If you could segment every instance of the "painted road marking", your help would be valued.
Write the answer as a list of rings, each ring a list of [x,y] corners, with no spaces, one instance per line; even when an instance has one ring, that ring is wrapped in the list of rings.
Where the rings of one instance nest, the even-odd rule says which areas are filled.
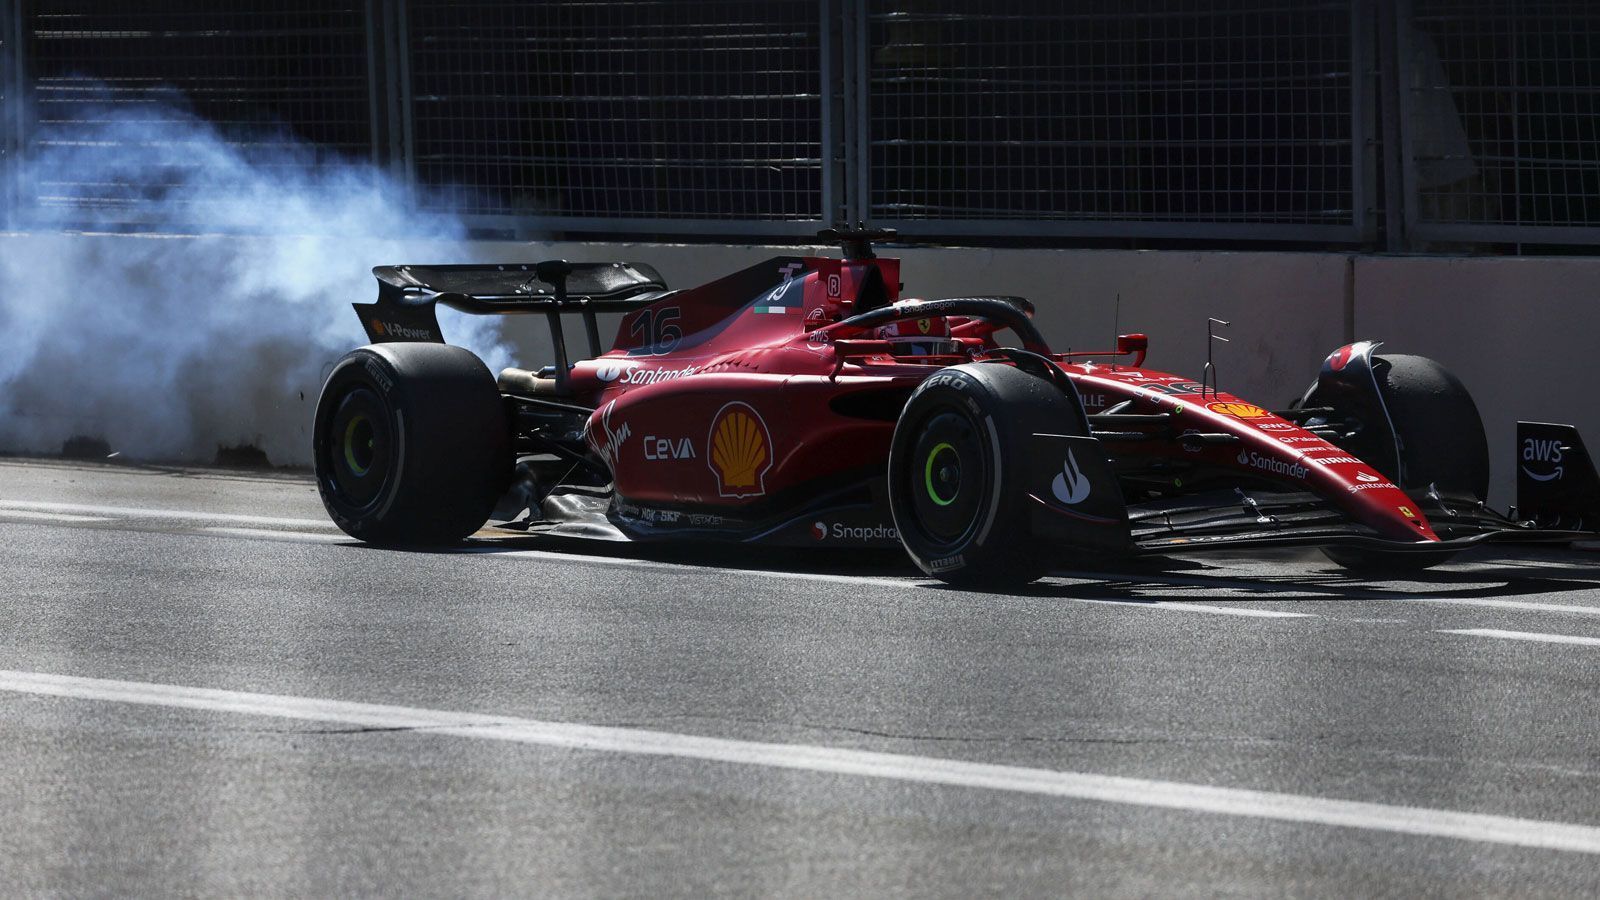
[[[777,578],[781,579],[885,586],[901,588],[933,585],[938,582],[911,578],[901,579],[822,573],[808,573],[758,569],[746,569],[583,554],[557,551],[522,550],[503,550],[490,546],[470,546],[459,552],[474,554],[557,563],[569,562],[684,573],[723,573]]]
[[[1461,629],[1459,630],[1441,630],[1437,633],[1477,636],[1505,639],[1537,642],[1591,646],[1600,646],[1600,638],[1593,637],[1488,629]]]
[[[0,500],[0,512],[16,510],[101,516],[116,518],[147,518],[171,520],[228,522],[246,525],[258,525],[325,530],[335,528],[329,520],[288,518],[232,514],[199,511],[143,508],[12,500]]]
[[[1162,585],[1216,589],[1233,589],[1264,593],[1300,593],[1326,595],[1329,601],[1346,599],[1387,603],[1453,605],[1521,611],[1562,613],[1585,615],[1600,615],[1600,607],[1530,601],[1440,596],[1432,597],[1398,593],[1385,597],[1381,585],[1368,588],[1296,583],[1293,575],[1280,582],[1253,581],[1221,576],[1217,577],[1171,576],[1160,573],[1127,573],[1064,571],[1052,573],[1058,577],[1105,583],[1140,585]]]
[[[1600,615],[1600,607],[1583,606],[1527,601],[1498,600],[1475,598],[1421,597],[1370,598],[1384,602],[1403,603],[1425,603],[1540,612],[1550,612],[1587,615]]]
[[[202,528],[205,533],[239,537],[322,543],[334,543],[352,540],[328,521],[177,510],[0,500],[0,514],[71,521],[77,513],[90,512],[129,518],[152,518],[165,520],[239,522],[238,526]],[[890,578],[827,573],[794,572],[687,564],[556,551],[508,550],[481,544],[464,547],[459,552],[558,563],[579,563],[649,570],[693,573],[719,572],[790,580],[902,588],[936,586],[942,583],[927,578]],[[1062,598],[1078,602],[1257,618],[1315,618],[1314,614],[1173,601],[1123,602],[1081,598]],[[249,527],[265,525],[288,529],[317,528],[315,532]],[[112,519],[77,516],[83,521],[108,521]]]
[[[874,585],[901,588],[943,587],[941,582],[929,579],[906,578],[902,579],[823,573],[809,573],[696,565],[549,551],[522,550],[500,551],[490,547],[477,547],[463,551],[498,556],[534,559],[547,562],[578,562],[625,567],[681,572],[713,572],[807,581]],[[1145,608],[1263,618],[1285,618],[1314,617],[1313,614],[1168,601],[1133,602],[1085,598],[1064,597],[1060,599],[1106,606]]]
[[[332,723],[361,727],[414,730],[449,736],[589,751],[700,760],[739,765],[963,787],[1136,806],[1417,835],[1600,855],[1600,828],[1585,825],[1098,774],[1021,767],[813,745],[765,743],[662,732],[405,707],[15,671],[0,671],[0,691]]]
[[[41,512],[26,510],[0,509],[0,516],[9,519],[20,519],[32,521],[44,521],[62,523],[91,523],[113,521],[106,517]]]
[[[322,533],[239,527],[218,527],[201,528],[203,533],[249,538],[257,538],[298,542],[327,543],[352,542],[356,540],[341,532],[335,533]]]
[[[1141,601],[1113,600],[1090,598],[1064,598],[1074,602],[1123,607],[1140,608],[1149,608],[1261,618],[1290,618],[1317,617],[1315,614],[1243,607],[1217,606],[1179,601]]]
[[[243,527],[231,529],[207,528],[212,532],[243,537],[264,537],[315,542],[345,541],[346,537],[327,520],[259,516],[196,511],[11,500],[0,500],[0,514],[32,519],[47,513],[59,521],[105,521],[116,517],[235,523]],[[523,550],[507,551],[480,546],[464,548],[469,552],[539,559],[552,562],[566,561],[649,569],[697,572],[717,571],[796,580],[902,587],[930,586],[939,583],[925,579],[902,579],[822,573],[805,573],[704,566],[551,551]],[[1349,591],[1328,586],[1246,581],[1224,577],[1217,578],[1170,576],[1153,573],[1121,573],[1067,571],[1051,573],[1056,577],[1097,582],[1117,582],[1215,588],[1237,587],[1264,592],[1300,592],[1325,593],[1335,596]],[[1396,603],[1430,603],[1541,612],[1600,615],[1600,607],[1494,599],[1404,596],[1388,597],[1365,594],[1357,599]],[[1259,618],[1317,617],[1313,614],[1172,601],[1156,601],[1147,603],[1123,603],[1119,605]],[[1081,602],[1111,604],[1120,602],[1089,598],[1063,598]],[[275,532],[270,528],[313,529],[312,533]]]

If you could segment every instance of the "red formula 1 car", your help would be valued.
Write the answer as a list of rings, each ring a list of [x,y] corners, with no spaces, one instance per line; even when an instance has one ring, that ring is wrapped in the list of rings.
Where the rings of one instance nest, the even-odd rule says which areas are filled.
[[[1427,358],[1374,354],[1378,344],[1362,342],[1335,349],[1301,401],[1278,411],[1215,389],[1207,381],[1145,369],[1146,339],[1124,334],[1113,351],[1055,354],[1034,325],[1029,301],[1003,296],[902,300],[898,261],[873,255],[870,232],[838,232],[846,258],[779,257],[690,290],[670,291],[649,266],[625,263],[378,267],[378,301],[355,306],[372,343],[343,357],[325,383],[316,414],[313,449],[320,493],[334,522],[353,537],[385,545],[460,542],[496,515],[530,531],[617,539],[718,541],[792,545],[901,545],[923,571],[953,583],[1021,584],[1083,557],[1309,543],[1350,567],[1425,567],[1471,545],[1492,541],[1561,542],[1590,537],[1600,514],[1600,481],[1574,428],[1522,422],[1518,437],[1519,501],[1509,516],[1487,509],[1488,452],[1477,408],[1458,380]],[[473,314],[544,314],[554,337],[554,365],[493,374],[469,351],[443,344],[433,308],[437,302]],[[582,317],[589,354],[573,364],[563,334],[563,316]],[[595,317],[623,313],[616,341],[603,350]],[[1001,331],[1014,333],[1020,349],[996,341]]]

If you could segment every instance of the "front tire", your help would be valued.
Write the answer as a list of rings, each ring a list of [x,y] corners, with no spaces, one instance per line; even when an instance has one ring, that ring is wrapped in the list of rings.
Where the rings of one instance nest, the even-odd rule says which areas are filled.
[[[318,491],[334,524],[353,537],[379,545],[443,546],[458,543],[484,525],[509,481],[512,469],[509,428],[503,404],[492,376],[479,358],[463,348],[434,343],[387,343],[359,348],[339,360],[329,375],[319,399],[313,433],[313,451]]]
[[[1481,502],[1487,495],[1490,467],[1485,431],[1475,403],[1462,382],[1435,360],[1419,356],[1395,354],[1373,357],[1373,374],[1400,445],[1398,466],[1381,465],[1380,471],[1405,490],[1425,491],[1435,486],[1442,492],[1468,495]],[[1348,548],[1324,548],[1324,554],[1343,568],[1377,574],[1401,574],[1424,570],[1450,560],[1456,551],[1387,553]],[[1365,447],[1348,447],[1365,458],[1384,458],[1382,453]],[[1314,388],[1306,395],[1306,406],[1327,405]]]
[[[965,586],[1018,587],[1040,578],[1053,566],[1050,548],[1032,533],[1024,483],[1029,469],[1023,454],[1032,433],[1088,433],[1081,407],[1052,383],[1005,364],[966,364],[943,369],[923,381],[908,399],[893,434],[888,469],[888,499],[901,542],[919,569],[944,581]]]

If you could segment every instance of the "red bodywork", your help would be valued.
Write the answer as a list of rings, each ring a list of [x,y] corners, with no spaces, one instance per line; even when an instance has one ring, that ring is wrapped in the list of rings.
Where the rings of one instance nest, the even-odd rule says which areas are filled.
[[[780,258],[694,289],[676,292],[626,315],[612,351],[574,366],[570,380],[575,397],[597,409],[586,428],[586,442],[612,469],[618,502],[650,508],[742,513],[799,506],[826,487],[861,477],[882,477],[895,424],[896,403],[938,368],[982,358],[997,347],[990,322],[960,318],[909,320],[867,333],[837,323],[866,306],[900,302],[898,259]],[[1050,354],[1076,386],[1087,413],[1173,413],[1195,433],[1235,435],[1238,442],[1195,444],[1165,441],[1105,445],[1116,466],[1166,457],[1243,484],[1275,483],[1287,490],[1311,491],[1388,540],[1407,542],[1439,540],[1416,502],[1377,470],[1319,436],[1244,399],[1205,387],[1186,377],[1074,355]],[[1142,340],[1125,345],[1142,361]]]

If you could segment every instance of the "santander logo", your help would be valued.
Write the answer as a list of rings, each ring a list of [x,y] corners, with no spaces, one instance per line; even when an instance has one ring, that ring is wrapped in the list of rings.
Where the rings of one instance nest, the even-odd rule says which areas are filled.
[[[1063,463],[1062,472],[1052,480],[1052,492],[1057,499],[1067,505],[1076,505],[1087,499],[1091,491],[1091,482],[1081,471],[1070,448],[1067,457]]]

